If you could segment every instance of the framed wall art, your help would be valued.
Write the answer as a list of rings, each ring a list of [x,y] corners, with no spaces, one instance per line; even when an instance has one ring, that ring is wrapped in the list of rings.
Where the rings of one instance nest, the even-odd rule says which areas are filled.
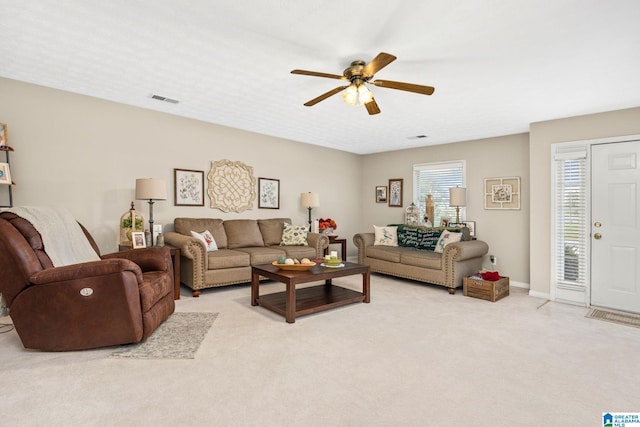
[[[488,178],[484,180],[485,209],[510,209],[515,210],[520,209],[521,194],[520,177],[505,177],[503,178]]]
[[[174,169],[174,190],[175,188],[174,203],[175,206],[204,206],[204,171],[181,169]]]
[[[256,195],[256,180],[253,174],[253,167],[239,161],[224,160],[212,161],[210,170],[207,177],[209,183],[207,191],[210,199],[210,207],[219,209],[224,212],[241,212],[253,208]]]
[[[376,203],[387,203],[387,186],[376,186],[375,191],[375,197]]]
[[[258,208],[267,209],[279,209],[280,195],[280,182],[278,179],[264,178],[258,178],[259,197],[258,202]]]
[[[403,179],[389,179],[389,188],[388,207],[403,207]]]

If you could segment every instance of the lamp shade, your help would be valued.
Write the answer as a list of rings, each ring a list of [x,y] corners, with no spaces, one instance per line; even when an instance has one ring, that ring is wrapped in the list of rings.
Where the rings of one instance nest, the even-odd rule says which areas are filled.
[[[459,207],[466,206],[466,188],[456,187],[449,189],[450,195],[450,204],[448,205],[452,206]]]
[[[309,193],[301,193],[301,205],[306,208],[320,207],[319,197],[319,194],[315,193],[307,192]]]
[[[136,179],[136,189],[135,196],[137,200],[167,200],[166,184],[164,180],[161,179],[145,178],[143,179]]]

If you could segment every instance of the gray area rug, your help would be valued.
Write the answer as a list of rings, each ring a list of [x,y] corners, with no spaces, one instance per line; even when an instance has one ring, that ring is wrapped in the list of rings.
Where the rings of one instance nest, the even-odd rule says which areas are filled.
[[[592,318],[600,320],[603,320],[628,326],[631,326],[640,328],[640,316],[636,315],[611,312],[603,310],[595,309],[591,309],[586,316],[588,318]]]
[[[217,317],[219,313],[203,312],[175,312],[162,324],[156,329],[146,341],[138,343],[121,346],[108,357],[112,358],[164,359],[193,359],[201,343]]]

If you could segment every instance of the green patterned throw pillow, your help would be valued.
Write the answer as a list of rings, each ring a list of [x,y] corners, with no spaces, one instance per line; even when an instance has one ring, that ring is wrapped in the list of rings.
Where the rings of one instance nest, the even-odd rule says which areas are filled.
[[[282,236],[282,242],[279,244],[282,246],[288,246],[299,245],[308,246],[307,239],[308,225],[291,225],[285,223]]]

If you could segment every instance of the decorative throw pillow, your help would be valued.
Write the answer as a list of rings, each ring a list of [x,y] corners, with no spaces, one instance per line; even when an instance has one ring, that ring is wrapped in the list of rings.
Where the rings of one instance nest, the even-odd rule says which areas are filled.
[[[462,233],[457,232],[453,232],[446,230],[444,230],[439,238],[435,248],[434,252],[439,253],[443,253],[445,246],[450,243],[459,242],[462,237]]]
[[[285,223],[282,235],[282,242],[279,244],[282,246],[289,246],[298,245],[308,246],[307,239],[308,225],[293,225]]]
[[[438,240],[442,234],[442,230],[432,229],[418,229],[418,238],[417,249],[424,250],[434,251],[437,245]]]
[[[374,230],[375,236],[374,245],[381,246],[398,246],[397,229],[399,228],[396,226],[389,226],[383,227],[374,225]]]
[[[218,248],[213,236],[209,231],[210,230],[206,230],[202,233],[200,233],[193,231],[190,232],[193,237],[201,241],[204,245],[207,252],[215,251],[219,249]]]

